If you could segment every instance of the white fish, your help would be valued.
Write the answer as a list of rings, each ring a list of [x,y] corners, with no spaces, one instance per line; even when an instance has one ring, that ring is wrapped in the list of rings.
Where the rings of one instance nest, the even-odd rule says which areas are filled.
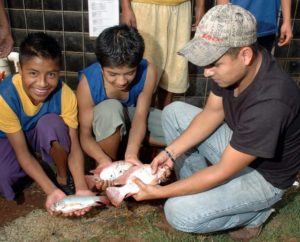
[[[132,180],[136,177],[138,178],[146,184],[154,184],[152,185],[158,184],[163,181],[166,177],[166,173],[167,169],[164,167],[159,167],[157,173],[153,175],[151,167],[148,163],[140,166],[134,166],[125,172],[124,175],[115,180],[114,184],[120,184],[124,186],[118,187],[108,187],[106,190],[106,194],[110,201],[113,205],[118,206],[122,203],[123,199],[136,193],[138,194],[139,188]]]
[[[52,211],[57,212],[67,213],[93,206],[99,206],[102,204],[108,205],[109,204],[109,200],[104,196],[87,196],[69,195],[71,196],[67,196],[63,199],[51,205],[50,208]]]
[[[99,168],[93,171],[90,171],[95,175],[86,175],[85,178],[88,185],[89,189],[92,189],[95,185],[95,181],[98,180],[108,181],[112,181],[123,175],[125,171],[127,171],[131,166],[132,168],[133,164],[125,161],[115,161],[115,162]]]
[[[116,179],[125,173],[129,168],[133,166],[133,164],[125,161],[115,161],[117,162],[113,162],[112,164],[102,168],[101,170],[95,173],[97,173],[99,172],[99,176],[100,180],[107,180],[112,181]]]

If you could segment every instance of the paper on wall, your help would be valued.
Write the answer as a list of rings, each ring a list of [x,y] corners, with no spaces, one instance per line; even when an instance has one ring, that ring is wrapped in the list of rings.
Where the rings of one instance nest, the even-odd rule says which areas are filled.
[[[88,4],[89,26],[89,36],[92,37],[97,37],[105,28],[120,24],[119,23],[119,0],[88,0]]]

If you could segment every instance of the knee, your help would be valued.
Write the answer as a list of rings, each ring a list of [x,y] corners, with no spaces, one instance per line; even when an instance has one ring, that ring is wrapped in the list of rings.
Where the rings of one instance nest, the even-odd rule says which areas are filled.
[[[175,101],[165,107],[162,112],[162,121],[167,120],[167,119],[175,114],[177,110],[182,110],[182,108],[184,105],[184,103],[180,101]]]
[[[182,211],[186,210],[184,208],[185,204],[180,202],[180,198],[171,198],[166,201],[166,202],[164,206],[164,210],[166,219],[171,226],[175,229],[180,231],[189,232],[193,232],[193,226],[191,221],[189,218],[189,214],[185,212]]]
[[[58,131],[56,132],[60,133],[66,130],[66,126],[63,120],[58,114],[53,113],[49,113],[40,118],[36,126],[37,130],[39,131],[39,130],[43,132],[46,130],[52,129]]]
[[[110,122],[114,120],[124,116],[123,112],[123,108],[122,104],[118,101],[113,99],[111,99],[103,101],[94,107],[94,121],[95,123],[102,122],[107,120]]]
[[[165,204],[164,209],[166,219],[171,226],[175,229],[180,231],[192,233],[204,233],[208,232],[206,226],[207,228],[207,218],[199,215],[199,206],[193,202],[189,196],[184,196],[182,197],[177,197],[168,199]]]

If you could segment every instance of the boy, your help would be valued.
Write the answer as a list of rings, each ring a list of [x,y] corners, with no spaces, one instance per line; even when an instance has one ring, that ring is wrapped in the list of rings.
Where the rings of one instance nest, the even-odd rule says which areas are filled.
[[[72,179],[68,172],[68,166],[74,179],[77,195],[92,194],[87,188],[84,178],[84,161],[77,134],[77,105],[76,96],[66,84],[59,80],[59,76],[62,57],[59,45],[53,38],[43,33],[29,34],[21,44],[20,49],[20,73],[6,78],[0,85],[0,159],[0,193],[10,201],[16,197],[13,186],[20,178],[29,175],[34,181],[38,183],[47,195],[45,206],[52,216],[53,212],[49,210],[50,205],[70,194],[74,193]],[[46,175],[35,156],[35,152],[39,153],[44,161],[56,163],[58,188]],[[83,210],[75,213],[79,216],[88,210]]]
[[[106,165],[117,159],[120,144],[127,132],[127,119],[131,119],[131,126],[128,137],[128,142],[125,153],[125,160],[134,164],[142,164],[138,156],[140,147],[146,135],[147,127],[149,128],[149,137],[148,141],[153,144],[164,145],[164,141],[160,121],[161,110],[150,109],[153,94],[157,84],[157,79],[156,72],[153,65],[142,58],[144,51],[144,43],[142,38],[135,28],[124,25],[108,28],[99,35],[96,41],[96,49],[95,53],[98,61],[80,72],[79,75],[80,80],[77,90],[77,96],[79,109],[80,139],[84,151],[96,161],[99,166]],[[96,187],[104,189],[109,185],[103,181]]]
[[[284,73],[271,54],[256,44],[256,22],[254,16],[246,10],[236,5],[228,4],[215,6],[204,15],[197,29],[195,37],[179,52],[197,66],[204,66],[204,75],[212,79],[212,90],[203,110],[181,102],[176,102],[163,109],[162,122],[168,145],[152,162],[153,172],[157,170],[158,165],[174,166],[178,181],[162,187],[145,185],[138,181],[141,191],[134,197],[138,200],[168,198],[164,208],[166,218],[173,228],[188,232],[205,233],[237,228],[239,229],[230,233],[232,238],[242,241],[248,240],[260,233],[263,224],[273,212],[272,206],[281,199],[285,191],[293,184],[300,169],[300,92],[295,82]],[[208,159],[210,166],[205,163]]]

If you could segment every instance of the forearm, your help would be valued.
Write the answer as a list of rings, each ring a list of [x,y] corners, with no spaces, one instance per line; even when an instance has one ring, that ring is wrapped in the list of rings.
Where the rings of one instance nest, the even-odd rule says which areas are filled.
[[[283,20],[284,23],[291,23],[291,0],[281,0],[281,5]]]
[[[201,9],[205,10],[205,0],[196,0],[195,5],[195,9]]]
[[[86,190],[88,189],[87,185],[85,181],[84,174],[84,157],[80,147],[74,147],[72,148],[71,149],[68,158],[68,166],[73,177],[76,189],[76,191],[81,190]]]
[[[169,145],[166,148],[172,155],[174,159],[175,159],[191,148],[198,144],[206,138],[223,123],[224,118],[223,114],[213,113],[205,113],[208,112],[204,110],[196,116],[186,130],[176,139]]]
[[[0,0],[0,28],[10,28],[9,25],[8,20],[6,14],[4,5],[3,0]]]
[[[206,191],[220,184],[226,180],[227,176],[223,173],[218,170],[216,166],[211,166],[207,168],[202,170],[201,170],[186,178],[175,182],[168,185],[159,187],[158,192],[153,196],[156,196],[155,199],[161,199],[179,196],[189,195]]]
[[[122,11],[130,10],[131,8],[131,0],[121,0],[121,3]]]
[[[47,195],[51,194],[57,188],[48,177],[36,159],[30,154],[26,155],[22,155],[22,157],[17,157],[18,160],[20,165],[27,175],[29,175],[42,189]]]
[[[85,153],[92,158],[99,164],[101,163],[101,160],[111,160],[104,152],[101,148],[99,144],[98,144],[93,136],[86,134],[80,134],[80,139],[82,148]]]
[[[125,157],[126,155],[127,154],[131,154],[138,155],[139,151],[140,148],[145,136],[146,130],[146,126],[145,122],[140,121],[140,123],[139,124],[135,124],[133,121],[129,134],[128,143],[127,147]],[[125,158],[126,160],[126,157]]]

